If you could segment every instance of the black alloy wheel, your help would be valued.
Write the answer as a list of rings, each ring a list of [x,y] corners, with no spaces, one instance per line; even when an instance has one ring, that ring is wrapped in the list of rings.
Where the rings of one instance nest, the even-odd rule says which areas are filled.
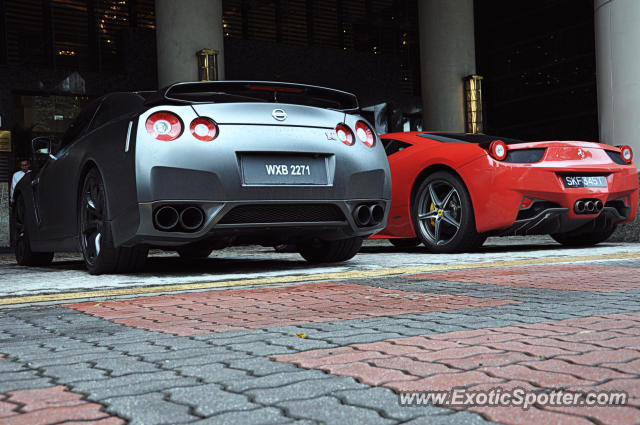
[[[104,194],[104,188],[100,176],[96,170],[92,169],[85,178],[80,201],[80,240],[83,256],[88,267],[94,266],[101,252],[103,239],[104,224],[106,217],[106,204]]]
[[[93,168],[85,175],[79,200],[79,226],[80,232],[79,236],[81,249],[86,266],[90,274],[117,273],[124,273],[136,271],[144,265],[149,248],[145,246],[125,247],[114,247],[111,231],[107,217],[107,199],[102,178],[97,169]]]
[[[441,171],[430,175],[422,182],[417,191],[412,206],[412,218],[415,230],[418,237],[431,252],[459,252],[475,249],[482,245],[486,237],[476,232],[473,208],[468,192],[463,182],[451,172]]]

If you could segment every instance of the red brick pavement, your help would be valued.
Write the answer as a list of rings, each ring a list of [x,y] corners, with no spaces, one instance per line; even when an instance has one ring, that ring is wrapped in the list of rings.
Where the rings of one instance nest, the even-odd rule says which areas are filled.
[[[465,388],[473,390],[489,390],[496,387],[556,390],[563,389],[574,391],[611,390],[627,392],[630,398],[627,406],[605,407],[552,407],[536,406],[525,411],[519,407],[469,407],[468,410],[480,413],[490,420],[505,424],[557,423],[568,424],[631,424],[640,422],[640,312],[573,319],[550,323],[484,329],[393,339],[381,342],[273,356],[275,360],[296,364],[305,368],[320,369],[336,375],[350,376],[364,383],[391,388],[396,392],[446,390]]]
[[[14,391],[6,394],[0,394],[0,425],[37,425],[54,424],[62,422],[67,424],[118,425],[123,425],[125,421],[102,411],[102,405],[83,400],[83,395],[68,391],[64,385],[46,388]]]
[[[363,318],[503,305],[514,301],[483,298],[400,291],[350,284],[326,282],[283,287],[186,293],[104,302],[88,302],[66,306],[82,312],[128,326],[185,336],[209,333],[292,325],[307,323],[335,321]]]
[[[448,281],[468,282],[506,286],[561,290],[596,292],[610,292],[640,289],[640,281],[633,270],[626,267],[604,266],[584,264],[548,265],[469,269],[449,272],[421,274],[407,277],[414,278]]]

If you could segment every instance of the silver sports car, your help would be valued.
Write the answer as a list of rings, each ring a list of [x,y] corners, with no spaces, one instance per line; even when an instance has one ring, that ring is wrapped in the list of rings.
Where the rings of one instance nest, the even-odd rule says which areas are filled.
[[[385,228],[391,197],[391,179],[384,149],[371,125],[358,114],[357,98],[349,93],[315,86],[286,83],[245,81],[178,83],[156,92],[114,93],[95,100],[82,111],[61,139],[35,138],[33,149],[50,157],[38,173],[28,173],[17,186],[15,197],[16,259],[21,265],[47,265],[56,251],[81,250],[90,274],[132,272],[143,264],[150,247],[175,250],[186,259],[207,257],[213,249],[246,244],[295,245],[299,253],[309,262],[337,262],[351,259],[359,249],[363,239]]]

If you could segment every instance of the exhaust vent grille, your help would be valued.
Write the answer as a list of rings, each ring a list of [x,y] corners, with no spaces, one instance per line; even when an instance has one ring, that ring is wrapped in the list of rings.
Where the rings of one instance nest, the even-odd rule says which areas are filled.
[[[345,221],[345,216],[337,206],[329,204],[282,204],[280,205],[243,205],[234,208],[221,219],[218,224],[287,223],[330,222]]]

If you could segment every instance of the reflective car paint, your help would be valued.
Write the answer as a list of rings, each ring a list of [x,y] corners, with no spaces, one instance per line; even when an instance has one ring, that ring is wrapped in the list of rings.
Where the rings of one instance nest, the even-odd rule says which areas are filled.
[[[94,128],[90,128],[53,156],[40,171],[22,180],[17,189],[24,197],[28,211],[32,212],[26,220],[33,249],[40,251],[78,250],[78,199],[83,177],[89,167],[96,167],[103,179],[108,202],[107,221],[115,246],[132,246],[141,244],[176,247],[214,236],[217,230],[231,231],[236,230],[256,231],[280,229],[284,236],[287,228],[303,229],[305,237],[322,236],[336,239],[356,236],[367,237],[386,226],[386,217],[377,225],[358,227],[350,213],[359,202],[380,202],[387,213],[390,207],[391,187],[389,166],[381,143],[371,149],[360,142],[347,147],[335,138],[335,126],[344,122],[353,129],[362,117],[354,113],[286,103],[261,103],[179,104],[159,101],[149,108],[140,96],[140,104]],[[287,153],[328,156],[328,183],[324,185],[249,186],[242,183],[239,155],[249,152],[264,154]],[[345,214],[344,222],[289,223],[218,225],[218,221],[234,206],[262,204],[316,204],[320,202],[337,206]],[[206,213],[206,223],[196,232],[163,232],[154,227],[152,217],[154,207],[168,202],[198,204]],[[180,116],[184,132],[175,140],[168,142],[153,139],[145,129],[146,118],[156,111],[171,111]],[[213,119],[219,127],[219,136],[211,142],[198,141],[188,129],[192,120],[203,116]],[[107,104],[111,96],[136,96],[136,93],[116,93],[100,99],[100,105]],[[282,109],[288,115],[284,121],[272,117],[275,109]]]
[[[628,217],[619,223],[632,221],[636,214],[638,202],[638,176],[635,164],[621,165],[614,163],[604,150],[619,151],[616,147],[597,143],[573,141],[556,141],[509,144],[508,150],[542,148],[547,148],[542,160],[536,163],[507,163],[494,159],[485,148],[475,143],[445,143],[425,137],[425,132],[407,132],[381,135],[382,139],[394,139],[412,145],[388,157],[393,181],[393,199],[387,227],[372,238],[412,238],[416,236],[411,219],[411,202],[415,189],[425,175],[441,169],[447,169],[456,173],[468,188],[474,209],[477,232],[486,232],[509,228],[515,223],[524,196],[551,201],[569,209],[566,216],[574,221],[595,218],[598,214],[578,216],[573,209],[574,202],[583,198],[599,199],[604,203],[629,195],[631,211]],[[609,188],[565,188],[560,176],[579,173],[605,175]],[[584,159],[578,154],[579,149],[583,153]]]

